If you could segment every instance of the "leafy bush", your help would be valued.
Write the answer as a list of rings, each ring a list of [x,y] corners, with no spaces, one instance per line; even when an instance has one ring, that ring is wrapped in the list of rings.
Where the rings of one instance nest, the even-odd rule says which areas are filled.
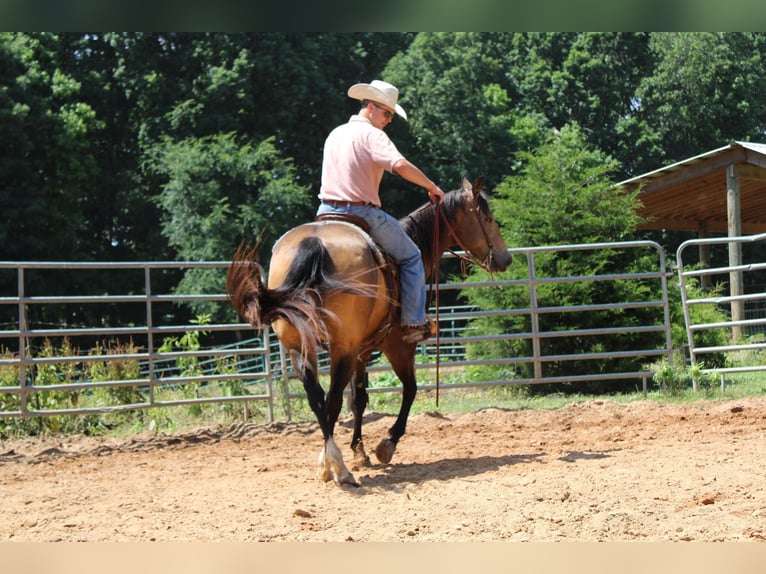
[[[520,154],[526,165],[521,175],[507,178],[498,188],[499,198],[494,199],[494,212],[504,228],[508,245],[559,245],[619,241],[626,240],[639,222],[636,195],[616,193],[610,175],[618,168],[615,161],[588,146],[582,133],[576,126],[566,126],[534,153]],[[584,276],[646,271],[656,267],[648,257],[636,259],[633,253],[602,249],[582,251],[548,251],[535,254],[535,272],[538,277]],[[536,300],[540,307],[547,307],[644,300],[649,297],[660,301],[658,280],[654,284],[632,281],[581,281],[537,284]],[[611,311],[548,313],[539,315],[540,331],[597,329],[606,325],[613,326],[655,323],[657,318],[638,315],[657,312],[652,310],[627,312]],[[528,277],[527,260],[517,257],[502,278],[520,280],[518,286],[500,289],[489,288],[463,290],[462,296],[472,304],[483,309],[525,309],[531,304],[529,290],[524,282]],[[581,336],[549,338],[542,342],[544,355],[566,355],[653,346],[642,339],[652,335],[626,333],[617,337]],[[470,323],[477,334],[530,333],[532,329],[530,314],[481,318]],[[471,357],[532,357],[532,342],[530,338],[473,344],[469,350]],[[545,376],[592,374],[594,362],[590,361],[551,361],[544,364]],[[513,368],[515,378],[530,378],[534,376],[532,363],[520,363]],[[635,370],[632,360],[616,358],[606,372]],[[535,385],[535,392],[561,391],[562,386]],[[569,385],[571,392],[588,392],[589,382]],[[486,281],[486,272],[476,271],[471,278]],[[603,393],[606,384],[602,381],[593,389]],[[625,382],[616,381],[614,389],[619,389]]]
[[[707,368],[704,363],[698,363],[690,366],[686,365],[682,355],[675,353],[671,361],[664,359],[652,366],[654,371],[653,380],[658,386],[660,392],[671,397],[678,397],[685,391],[696,386],[698,390],[702,390],[709,395],[715,390],[715,374],[703,370]]]

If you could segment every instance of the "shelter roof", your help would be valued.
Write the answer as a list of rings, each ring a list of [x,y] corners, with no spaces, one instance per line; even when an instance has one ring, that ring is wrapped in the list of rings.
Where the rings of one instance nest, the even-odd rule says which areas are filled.
[[[630,192],[641,186],[639,197],[643,205],[640,214],[650,220],[641,228],[683,231],[700,231],[728,233],[727,194],[727,170],[731,167],[738,180],[740,196],[741,229],[743,234],[766,233],[766,144],[735,141],[728,145],[616,184]]]

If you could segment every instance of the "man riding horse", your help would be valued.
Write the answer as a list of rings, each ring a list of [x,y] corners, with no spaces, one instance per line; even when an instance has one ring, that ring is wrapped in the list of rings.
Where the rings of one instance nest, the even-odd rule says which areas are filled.
[[[302,224],[286,232],[273,246],[267,283],[257,262],[258,248],[243,243],[236,252],[227,273],[227,292],[233,308],[254,327],[269,325],[289,355],[323,434],[324,445],[319,458],[320,477],[341,484],[360,485],[346,466],[333,434],[342,406],[344,388],[352,384],[354,429],[351,445],[356,465],[370,466],[362,437],[363,416],[368,402],[367,364],[375,350],[381,351],[402,383],[402,401],[398,417],[373,452],[382,464],[389,463],[406,428],[407,419],[416,395],[415,357],[418,344],[433,334],[425,313],[425,276],[437,272],[442,253],[452,246],[459,246],[474,262],[490,271],[505,271],[511,258],[478,178],[473,185],[464,177],[461,188],[445,193],[399,153],[383,131],[395,114],[407,116],[397,103],[398,91],[392,85],[376,81],[352,86],[348,95],[362,101],[361,111],[329,135],[325,147],[318,219],[337,219],[339,215],[353,216],[369,229],[369,233],[344,221],[319,221]],[[432,200],[399,222],[380,209],[378,187],[385,169],[427,189]],[[326,348],[330,359],[330,382],[326,394],[320,382],[318,349]],[[397,271],[381,256],[381,248],[399,263],[401,287],[394,280]]]
[[[321,203],[317,211],[318,216],[329,214],[349,214],[366,221],[369,234],[394,260],[400,267],[400,294],[402,331],[404,342],[417,343],[427,339],[433,334],[433,329],[426,317],[426,290],[424,266],[419,248],[405,232],[399,221],[381,209],[379,189],[384,169],[426,189],[432,201],[436,204],[444,199],[444,192],[417,167],[405,158],[397,149],[384,130],[393,120],[395,114],[406,120],[408,116],[398,102],[398,89],[390,84],[376,79],[369,84],[361,83],[353,85],[347,92],[350,97],[361,101],[360,111],[330,133],[324,145],[321,188],[319,196]]]

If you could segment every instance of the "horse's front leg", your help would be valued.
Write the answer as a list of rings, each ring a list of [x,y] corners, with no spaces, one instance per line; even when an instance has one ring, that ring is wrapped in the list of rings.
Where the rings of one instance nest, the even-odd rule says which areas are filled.
[[[366,371],[366,361],[359,360],[352,381],[352,400],[353,428],[353,435],[351,444],[351,448],[354,455],[354,468],[359,468],[372,466],[369,456],[365,452],[362,436],[363,416],[369,400],[367,390],[369,383],[369,377]]]
[[[415,345],[405,343],[396,335],[393,340],[390,336],[387,342],[394,342],[383,349],[385,354],[391,362],[392,368],[403,384],[402,402],[397,419],[390,429],[388,438],[382,439],[375,449],[376,456],[381,463],[386,464],[390,462],[396,449],[399,440],[405,434],[408,416],[416,395],[417,387],[414,364],[415,352]]]

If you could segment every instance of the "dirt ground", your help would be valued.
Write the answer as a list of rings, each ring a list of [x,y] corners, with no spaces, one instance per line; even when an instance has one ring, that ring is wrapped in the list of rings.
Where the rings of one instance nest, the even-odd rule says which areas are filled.
[[[84,438],[0,442],[0,541],[414,541],[766,541],[766,398],[677,406],[641,401],[625,405],[606,401],[590,401],[552,410],[508,411],[491,408],[467,414],[421,414],[413,416],[391,464],[351,470],[362,485],[358,488],[322,482],[315,473],[321,438],[316,423],[241,425],[174,435],[142,436],[126,441]],[[394,417],[372,414],[365,421],[367,452],[384,436]],[[350,420],[343,420],[335,435],[350,468]]]

